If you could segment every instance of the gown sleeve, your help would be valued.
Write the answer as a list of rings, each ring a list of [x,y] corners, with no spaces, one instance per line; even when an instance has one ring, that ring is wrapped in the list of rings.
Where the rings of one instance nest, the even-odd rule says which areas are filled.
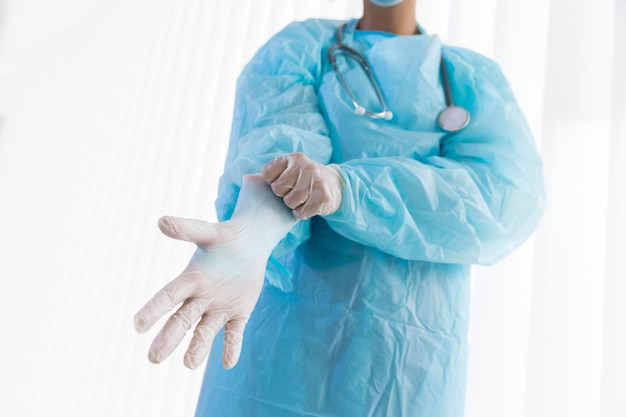
[[[320,70],[321,43],[319,39],[324,28],[311,21],[307,26],[297,22],[290,24],[259,49],[238,78],[234,112],[228,151],[223,174],[220,178],[216,208],[219,221],[230,219],[234,209],[244,174],[258,173],[266,163],[278,156],[293,152],[303,152],[315,161],[325,164],[329,162],[332,152],[327,126],[319,107],[316,85]],[[267,277],[272,284],[284,289],[289,289],[288,272],[277,262],[276,258],[290,251],[309,237],[309,221],[300,221],[277,246],[269,260]]]
[[[325,218],[330,227],[345,237],[404,259],[445,263],[490,265],[498,261],[526,240],[538,224],[545,205],[545,195],[541,161],[530,131],[506,79],[493,61],[466,50],[454,49],[449,52],[448,71],[451,79],[466,81],[452,86],[453,97],[472,114],[472,122],[462,131],[446,135],[441,141],[439,154],[421,160],[405,157],[383,157],[351,160],[340,164],[344,178],[343,199],[339,211]]]

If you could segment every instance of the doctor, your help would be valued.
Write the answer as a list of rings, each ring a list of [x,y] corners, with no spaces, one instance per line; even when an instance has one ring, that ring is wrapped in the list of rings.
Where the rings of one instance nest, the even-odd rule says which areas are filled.
[[[540,219],[545,202],[541,162],[529,128],[499,67],[487,58],[469,50],[443,45],[437,36],[426,34],[415,19],[415,0],[365,0],[363,17],[345,22],[314,19],[290,24],[268,41],[249,62],[239,78],[230,145],[216,203],[220,224],[166,217],[159,224],[166,235],[196,243],[199,248],[185,271],[149,301],[134,319],[137,329],[143,332],[171,308],[183,303],[167,322],[150,349],[149,360],[159,363],[175,348],[186,331],[197,325],[184,364],[195,369],[211,351],[195,416],[368,416],[457,417],[463,415],[467,357],[467,339],[471,264],[494,265],[528,238]],[[442,117],[451,106],[460,110]]]

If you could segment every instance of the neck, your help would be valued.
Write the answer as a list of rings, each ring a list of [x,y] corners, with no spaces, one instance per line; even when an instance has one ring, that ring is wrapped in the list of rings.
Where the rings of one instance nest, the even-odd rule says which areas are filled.
[[[417,33],[417,23],[415,9],[415,0],[405,0],[397,5],[392,7],[383,7],[377,6],[368,0],[364,0],[363,15],[358,24],[357,30],[372,30],[381,31],[403,35],[411,35]]]

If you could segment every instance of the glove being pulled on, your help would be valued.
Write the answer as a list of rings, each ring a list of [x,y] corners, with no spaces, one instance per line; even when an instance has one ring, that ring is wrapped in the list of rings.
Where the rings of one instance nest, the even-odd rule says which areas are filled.
[[[175,313],[170,316],[154,340],[149,350],[148,357],[151,362],[158,363],[165,359],[178,345],[188,331],[198,322],[184,358],[185,366],[194,370],[208,355],[214,338],[218,331],[224,326],[224,345],[222,364],[227,369],[231,369],[238,361],[242,346],[244,329],[258,299],[262,287],[267,260],[274,247],[297,221],[279,198],[275,196],[260,175],[245,175],[233,217],[225,222],[213,223],[200,220],[164,217],[159,220],[159,226],[162,232],[170,237],[195,243],[197,248],[188,265],[181,274],[153,296],[134,317],[135,329],[141,333],[148,331],[159,318],[178,305],[182,304]]]
[[[335,164],[324,165],[312,160],[302,153],[290,153],[274,159],[265,165],[262,170],[263,177],[267,183],[271,185],[272,190],[277,196],[282,197],[285,204],[292,209],[295,217],[299,219],[306,219],[318,215],[328,215],[334,213],[340,206],[342,199],[342,193],[343,181],[339,166]]]

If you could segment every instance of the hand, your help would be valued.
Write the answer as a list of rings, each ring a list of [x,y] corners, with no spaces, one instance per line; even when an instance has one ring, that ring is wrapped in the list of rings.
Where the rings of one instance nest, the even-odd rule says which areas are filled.
[[[277,196],[282,197],[285,204],[293,210],[293,215],[299,219],[304,219],[319,215],[328,215],[334,213],[340,206],[342,199],[342,190],[343,182],[339,166],[335,164],[323,165],[312,160],[301,153],[291,153],[272,160],[264,166],[262,171],[263,177]]]
[[[224,345],[222,364],[227,369],[231,369],[238,361],[242,346],[244,329],[258,299],[263,284],[266,262],[273,248],[296,222],[280,200],[273,195],[261,177],[257,176],[245,176],[235,211],[231,220],[220,223],[212,223],[200,220],[164,217],[159,220],[159,226],[162,232],[170,237],[195,243],[198,247],[185,270],[175,279],[154,295],[134,317],[135,329],[141,333],[148,331],[160,317],[182,302],[180,307],[167,321],[151,345],[148,356],[150,362],[159,363],[170,355],[193,325],[198,322],[184,358],[185,366],[194,370],[209,353],[215,335],[224,326]]]
[[[245,326],[257,300],[262,286],[266,258],[250,255],[242,242],[242,230],[246,226],[235,222],[228,222],[215,224],[198,220],[164,217],[159,220],[159,226],[163,233],[175,239],[186,240],[197,244],[198,248],[184,271],[155,295],[135,316],[135,328],[142,333],[150,329],[155,322],[167,312],[182,302],[182,305],[167,321],[152,344],[148,357],[151,362],[158,363],[170,355],[193,325],[198,322],[184,359],[185,366],[194,370],[208,354],[216,333],[224,326],[224,339],[223,366],[227,369],[232,368],[238,360]]]

